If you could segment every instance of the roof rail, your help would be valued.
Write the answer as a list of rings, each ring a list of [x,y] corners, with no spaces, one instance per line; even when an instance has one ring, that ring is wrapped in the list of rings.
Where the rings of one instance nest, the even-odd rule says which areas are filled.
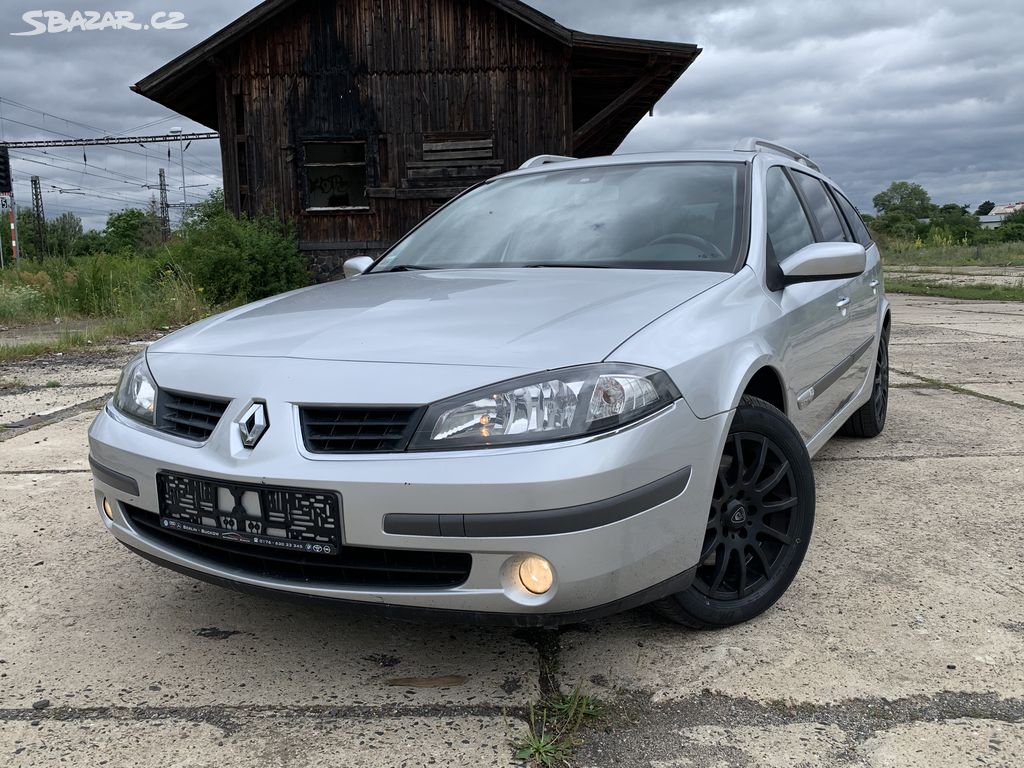
[[[738,141],[733,148],[736,151],[750,151],[767,150],[790,158],[820,173],[821,168],[806,155],[786,146],[764,139],[753,137],[747,137]]]
[[[548,164],[571,161],[579,158],[546,154],[536,156],[528,160],[520,166],[520,170],[537,167]]]

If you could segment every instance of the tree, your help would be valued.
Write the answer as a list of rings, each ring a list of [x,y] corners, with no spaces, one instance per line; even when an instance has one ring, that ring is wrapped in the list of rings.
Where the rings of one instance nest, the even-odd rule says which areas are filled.
[[[161,224],[158,216],[152,211],[131,208],[109,214],[104,232],[105,246],[108,252],[126,251],[133,252],[149,250],[161,242]]]
[[[106,240],[101,232],[94,230],[90,230],[84,233],[75,242],[73,255],[76,257],[93,255],[104,251],[106,246]]]
[[[983,216],[988,215],[995,206],[994,202],[987,200],[979,205],[974,214],[978,216]]]
[[[903,181],[895,181],[884,191],[874,196],[872,200],[874,207],[880,214],[901,213],[914,219],[927,218],[933,214],[934,208],[928,193],[920,184]]]
[[[976,232],[980,229],[980,222],[977,216],[968,212],[970,207],[953,204],[946,204],[937,209],[931,216],[930,225],[933,229],[941,229],[947,232],[954,240],[959,241],[966,239],[971,240]]]
[[[37,219],[32,208],[24,206],[18,206],[16,219],[18,240],[19,258],[34,260],[41,257],[41,251],[36,223]]]
[[[206,199],[189,206],[184,217],[184,228],[201,228],[222,217],[226,212],[224,194],[222,189],[218,188],[210,192]]]
[[[81,219],[72,212],[65,212],[56,218],[47,222],[47,232],[49,255],[61,258],[68,258],[74,254],[78,241],[83,237],[83,228]]]
[[[893,237],[910,240],[914,239],[919,235],[917,222],[915,218],[905,212],[896,210],[883,213],[873,221],[872,228],[877,231]]]

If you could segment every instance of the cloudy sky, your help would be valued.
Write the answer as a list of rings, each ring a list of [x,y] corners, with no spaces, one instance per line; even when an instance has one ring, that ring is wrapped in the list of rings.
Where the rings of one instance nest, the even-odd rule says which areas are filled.
[[[870,210],[870,198],[895,178],[923,183],[935,201],[976,205],[986,199],[1007,203],[1024,197],[1024,2],[987,3],[970,0],[823,2],[796,0],[715,2],[710,0],[533,0],[532,5],[571,27],[591,32],[698,43],[705,51],[648,118],[637,127],[619,151],[727,147],[746,134],[770,137],[807,151],[865,210]],[[128,86],[254,6],[256,0],[134,2],[109,0],[87,6],[6,0],[0,22],[0,138],[7,140],[48,137],[151,134],[171,128],[204,129],[129,91]],[[149,200],[160,167],[167,167],[171,202],[182,200],[179,146],[141,146],[13,152],[18,200],[29,203],[29,176],[40,175],[48,215],[74,210],[91,226],[101,226],[107,212]],[[141,23],[158,11],[180,10],[189,26],[176,30],[112,30],[12,36],[32,29],[20,16],[39,7],[70,14],[76,7],[132,11]],[[193,199],[220,185],[217,142],[195,142],[185,152],[187,197]]]

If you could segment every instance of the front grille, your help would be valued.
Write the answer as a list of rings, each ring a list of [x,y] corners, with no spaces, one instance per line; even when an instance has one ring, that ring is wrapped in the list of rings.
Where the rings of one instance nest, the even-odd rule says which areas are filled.
[[[229,401],[174,392],[160,389],[157,399],[156,428],[162,431],[196,441],[206,441],[223,415]]]
[[[161,526],[159,515],[130,505],[124,507],[133,526],[140,534],[181,551],[254,576],[345,587],[444,588],[456,587],[464,583],[469,575],[472,559],[469,553],[434,552],[413,550],[396,550],[343,546],[337,555],[327,556],[306,555],[300,552],[270,550],[232,541],[200,539],[186,533],[169,530]]]
[[[305,407],[299,409],[304,445],[310,452],[328,454],[398,452],[405,450],[422,415],[422,409],[400,408]]]

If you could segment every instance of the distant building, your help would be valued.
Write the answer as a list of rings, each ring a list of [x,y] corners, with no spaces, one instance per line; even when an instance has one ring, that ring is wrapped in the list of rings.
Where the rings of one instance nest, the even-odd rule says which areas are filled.
[[[1017,202],[994,206],[989,215],[1005,217],[1024,209],[1024,202]]]
[[[978,217],[980,221],[982,229],[995,229],[1000,226],[1007,217],[1019,211],[1024,210],[1024,201],[1020,202],[1012,203],[994,206],[988,215]]]
[[[271,213],[297,222],[300,244],[321,277],[334,276],[346,258],[380,253],[440,205],[473,184],[511,168],[538,154],[588,156],[610,154],[701,53],[695,45],[592,35],[571,30],[517,0],[269,0],[139,82],[132,90],[220,132],[226,205],[236,213]]]

